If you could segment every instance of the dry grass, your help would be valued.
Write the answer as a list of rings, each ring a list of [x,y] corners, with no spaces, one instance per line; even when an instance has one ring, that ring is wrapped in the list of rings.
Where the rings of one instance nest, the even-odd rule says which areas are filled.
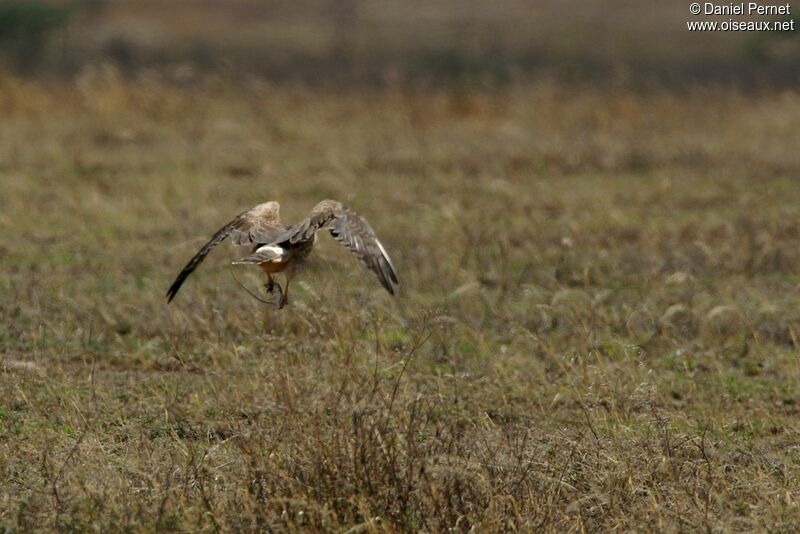
[[[800,120],[800,96],[795,92],[744,95],[720,89],[681,93],[575,90],[544,83],[496,93],[318,93],[296,88],[206,86],[183,91],[145,80],[131,87],[102,71],[71,86],[46,87],[5,79],[0,90],[0,407],[0,531],[69,530],[423,531],[470,530],[791,531],[800,521],[798,468],[800,195],[796,125]],[[329,241],[295,293],[290,309],[266,310],[232,283],[226,264],[234,252],[225,246],[192,277],[171,307],[163,293],[188,256],[230,215],[263,199],[280,200],[287,220],[298,218],[323,196],[341,199],[367,215],[396,261],[402,282],[400,296],[391,300],[367,272]]]

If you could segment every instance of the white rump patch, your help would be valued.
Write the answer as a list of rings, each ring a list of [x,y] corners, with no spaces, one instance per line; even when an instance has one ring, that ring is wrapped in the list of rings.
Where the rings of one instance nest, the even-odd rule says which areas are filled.
[[[256,254],[265,253],[271,253],[275,255],[275,258],[269,261],[280,261],[284,256],[286,251],[282,247],[274,245],[265,245],[258,248],[255,252]]]

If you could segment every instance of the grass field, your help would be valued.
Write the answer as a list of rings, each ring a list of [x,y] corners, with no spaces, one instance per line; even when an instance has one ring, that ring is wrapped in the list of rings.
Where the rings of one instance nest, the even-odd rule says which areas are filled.
[[[44,85],[7,78],[0,80],[0,466],[0,532],[47,531],[470,531],[792,531],[800,521],[800,361],[800,207],[799,94],[795,91],[744,93],[721,88],[676,93],[565,87],[545,82],[483,92],[316,91],[254,83],[237,87],[211,83],[184,90],[149,80],[126,85],[112,72],[97,71],[71,84]],[[226,244],[207,260],[169,307],[163,295],[175,275],[210,234],[236,213],[266,199],[280,200],[286,221],[298,220],[319,200],[329,197],[344,201],[369,219],[397,265],[402,286],[394,299],[344,250],[324,235],[310,270],[293,288],[293,303],[281,312],[265,308],[232,281],[227,262],[241,252]],[[253,290],[263,282],[256,269],[236,271]]]

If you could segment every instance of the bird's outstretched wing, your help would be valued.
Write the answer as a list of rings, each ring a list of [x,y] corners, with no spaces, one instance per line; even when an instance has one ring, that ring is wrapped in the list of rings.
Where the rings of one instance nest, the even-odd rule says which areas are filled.
[[[375,273],[383,286],[390,294],[394,294],[393,284],[400,284],[394,267],[387,253],[371,227],[366,220],[353,210],[335,200],[324,200],[312,209],[307,218],[287,229],[275,242],[280,243],[296,243],[311,239],[316,232],[322,229],[328,229],[334,238],[345,246],[360,259]]]
[[[169,303],[173,299],[186,279],[199,265],[211,251],[229,236],[236,245],[244,246],[259,243],[269,243],[273,241],[286,230],[280,223],[278,202],[271,201],[257,205],[251,209],[241,213],[217,231],[213,236],[184,267],[168,290],[166,295]]]

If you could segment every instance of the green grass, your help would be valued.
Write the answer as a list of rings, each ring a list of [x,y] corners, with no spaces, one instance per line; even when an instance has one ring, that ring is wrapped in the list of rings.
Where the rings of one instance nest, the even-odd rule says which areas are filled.
[[[582,90],[545,84],[517,86],[503,92],[325,92],[260,86],[181,89],[152,82],[126,84],[109,73],[69,85],[47,87],[5,78],[0,96],[0,419],[0,529],[94,531],[343,531],[359,525],[366,531],[638,530],[791,531],[800,519],[797,409],[800,393],[796,332],[800,329],[800,197],[795,127],[800,101],[794,92],[750,94],[707,88],[682,93]],[[402,286],[393,300],[364,268],[328,238],[321,239],[316,260],[293,288],[293,304],[282,311],[267,309],[240,290],[227,271],[234,247],[221,246],[190,279],[170,307],[163,296],[174,276],[211,233],[237,212],[267,199],[280,200],[286,221],[298,220],[323,196],[340,199],[367,216],[396,262]],[[253,289],[262,284],[258,271],[240,269],[239,276]]]

